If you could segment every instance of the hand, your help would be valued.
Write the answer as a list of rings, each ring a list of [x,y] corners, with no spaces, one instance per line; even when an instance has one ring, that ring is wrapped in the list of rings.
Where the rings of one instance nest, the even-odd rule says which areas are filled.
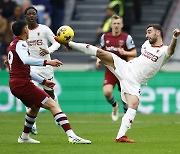
[[[46,56],[44,55],[49,54],[48,50],[44,49],[40,47],[40,56]]]
[[[122,48],[120,48],[119,51],[120,55],[125,55],[125,50]]]
[[[7,68],[9,67],[9,64],[7,59],[5,59],[3,63],[4,67]]]
[[[96,68],[100,68],[101,66],[101,60],[98,58],[96,62]]]
[[[56,59],[52,60],[48,60],[46,61],[46,65],[50,65],[55,67],[59,67],[59,66],[64,64],[60,61]]]
[[[58,39],[56,35],[54,38],[56,42],[63,44],[67,50],[71,50],[73,48],[69,47],[68,43],[61,43]]]
[[[57,36],[54,37],[54,38],[56,42],[60,43],[60,41],[59,41]]]
[[[180,30],[179,29],[175,29],[173,32],[173,34],[176,38],[177,37],[180,35]]]
[[[55,84],[55,83],[49,80],[45,80],[44,85],[52,89],[54,88]]]

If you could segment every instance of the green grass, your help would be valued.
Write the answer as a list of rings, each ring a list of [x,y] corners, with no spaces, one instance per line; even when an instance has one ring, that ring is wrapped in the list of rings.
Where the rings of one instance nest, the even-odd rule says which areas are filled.
[[[174,114],[170,115],[165,114],[147,115],[137,114],[131,130],[128,131],[127,135],[131,138],[136,140],[136,143],[132,144],[124,143],[115,143],[114,140],[117,134],[120,125],[121,117],[118,122],[113,122],[109,114],[72,114],[68,113],[67,115],[74,131],[80,136],[91,140],[93,144],[89,145],[74,145],[68,143],[67,138],[65,134],[61,128],[55,125],[54,121],[50,113],[40,113],[37,122],[39,134],[37,136],[31,135],[31,137],[41,141],[41,144],[18,144],[17,141],[18,136],[20,135],[23,128],[24,122],[24,113],[16,113],[12,114],[8,113],[0,113],[0,153],[3,154],[11,154],[9,153],[18,154],[32,153],[37,154],[56,154],[54,153],[63,154],[105,154],[116,154],[118,153],[129,154],[180,154],[180,119],[179,115]]]

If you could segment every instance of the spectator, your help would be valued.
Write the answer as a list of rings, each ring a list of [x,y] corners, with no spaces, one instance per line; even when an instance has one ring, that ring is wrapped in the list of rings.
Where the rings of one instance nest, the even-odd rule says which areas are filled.
[[[7,19],[3,17],[1,13],[2,13],[2,9],[0,9],[0,69],[4,68],[3,67],[3,63],[2,63],[4,58],[3,58],[5,54],[6,56],[6,50],[4,42],[4,37],[6,32],[7,26]]]
[[[76,0],[66,0],[65,3],[65,9],[64,22],[63,21],[64,25],[70,25],[70,22],[73,16],[74,10],[75,12]]]
[[[100,28],[99,26],[97,29],[97,33],[96,31],[97,35],[97,36],[95,44],[97,45],[100,41],[100,39],[103,33],[109,32],[111,29],[110,24],[111,26],[111,18],[114,13],[114,12],[111,8],[107,7],[105,11],[105,15],[106,14],[102,24]]]
[[[32,5],[37,9],[38,13],[38,23],[47,25],[49,28],[51,24],[51,20],[50,16],[51,12],[51,7],[50,3],[46,0],[37,0],[39,1],[35,0],[31,0]]]
[[[2,16],[6,18],[7,19],[14,14],[13,13],[13,12],[16,5],[16,3],[10,0],[3,0],[1,1],[0,2],[0,7],[2,10]]]
[[[57,29],[61,26],[63,25],[64,14],[65,2],[66,1],[62,0],[61,1],[60,3],[59,0],[49,0],[50,4],[51,4],[52,10],[51,16],[52,22],[51,28],[54,33],[56,33]]]

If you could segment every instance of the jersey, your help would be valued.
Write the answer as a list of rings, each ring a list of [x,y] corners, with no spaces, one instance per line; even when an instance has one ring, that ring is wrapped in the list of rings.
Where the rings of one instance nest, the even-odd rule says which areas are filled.
[[[101,38],[101,42],[100,43],[101,45],[105,50],[115,54],[119,57],[120,57],[125,60],[127,60],[127,57],[125,56],[120,55],[119,50],[120,48],[124,48],[123,49],[130,52],[131,50],[135,48],[135,46],[133,40],[131,36],[125,33],[121,32],[119,36],[114,36],[113,37],[112,32],[108,32],[110,33],[103,34]],[[119,84],[118,85],[120,91],[120,86],[119,81],[109,69],[105,68],[105,74],[104,81],[103,85],[111,84],[111,85],[115,86],[115,84]]]
[[[51,53],[58,49],[60,46],[60,44],[55,41],[53,32],[52,32],[50,28],[45,25],[39,24],[38,25],[35,29],[29,29],[29,34],[27,42],[29,46],[29,48],[30,56],[31,56],[38,59],[44,59],[49,60],[51,59],[50,54],[46,54],[45,56],[41,56],[40,53],[40,48],[45,49],[49,51],[49,53]],[[53,67],[51,66],[42,67],[38,66],[31,66],[32,71],[41,76],[48,79],[53,78]],[[48,45],[50,43],[52,44],[49,48]]]
[[[120,48],[124,48],[123,49],[130,52],[131,50],[135,48],[134,42],[131,36],[126,33],[121,32],[119,36],[114,36],[113,37],[112,32],[107,33],[102,35],[100,44],[105,50],[113,53],[125,60],[126,60],[126,56],[124,56],[120,55],[119,50]]]
[[[26,41],[23,41],[20,37],[16,37],[10,44],[8,48],[8,60],[9,66],[10,82],[9,80],[10,89],[13,95],[20,99],[25,105],[29,107],[33,105],[35,105],[39,107],[42,107],[43,103],[44,103],[48,100],[49,96],[49,95],[45,93],[45,92],[34,85],[31,81],[30,70],[30,66],[23,63],[22,59],[23,59],[22,55],[24,55],[22,53],[26,56],[27,56],[28,48]],[[39,64],[37,65],[42,64],[43,66],[43,60],[39,61],[41,62],[35,61]],[[21,57],[20,58],[19,54],[21,55]],[[22,52],[20,54],[19,51]],[[35,64],[34,62],[31,63]],[[32,59],[31,59],[32,61],[34,60]]]
[[[21,60],[16,51],[17,50],[25,50],[27,53],[28,49],[28,46],[25,40],[24,42],[20,37],[16,37],[10,44],[8,48],[8,58],[9,68],[10,80],[14,78],[25,79],[29,80],[31,79],[30,74],[30,66],[28,65],[24,65],[24,64]]]
[[[135,58],[131,61],[130,62],[130,69],[134,78],[138,83],[143,84],[144,84],[158,72],[161,68],[168,60],[170,57],[170,56],[167,51],[168,46],[163,45],[158,47],[154,47],[150,44],[148,40],[142,45],[141,51],[141,55],[139,57]]]

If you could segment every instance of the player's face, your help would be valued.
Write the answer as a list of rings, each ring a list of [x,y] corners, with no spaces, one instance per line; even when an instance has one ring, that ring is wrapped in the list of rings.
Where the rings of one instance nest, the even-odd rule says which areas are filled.
[[[121,32],[123,26],[123,22],[122,19],[113,19],[111,24],[112,32],[118,33]]]
[[[30,23],[31,24],[36,24],[37,22],[38,17],[36,11],[33,9],[29,9],[27,12],[25,18],[26,16],[26,20],[29,26]]]
[[[146,38],[148,39],[150,44],[153,44],[157,42],[157,29],[156,31],[153,27],[149,27],[146,31]]]

